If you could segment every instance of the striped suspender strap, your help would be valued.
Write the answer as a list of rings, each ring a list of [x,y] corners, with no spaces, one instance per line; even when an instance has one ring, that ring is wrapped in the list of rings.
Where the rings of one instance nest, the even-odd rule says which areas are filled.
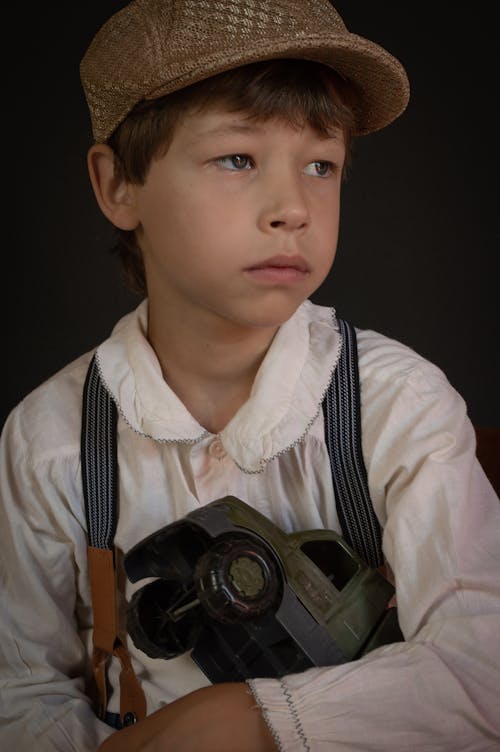
[[[354,327],[343,319],[337,318],[343,342],[339,361],[323,403],[323,408],[325,423],[325,436],[331,467],[337,510],[343,535],[346,541],[368,565],[375,568],[383,565],[384,561],[381,545],[381,532],[379,523],[374,511],[368,487],[367,474],[363,458],[361,443],[361,423],[360,390],[356,333]]]
[[[121,663],[120,683],[120,714],[123,725],[128,725],[146,716],[146,703],[144,694],[132,667],[124,636],[119,634],[117,604],[116,556],[114,546],[114,537],[117,523],[118,507],[117,414],[116,405],[102,383],[94,356],[89,367],[84,388],[81,446],[82,478],[88,530],[88,560],[94,621],[92,665],[99,698],[99,716],[104,719],[107,708],[107,665],[110,657],[115,655]]]

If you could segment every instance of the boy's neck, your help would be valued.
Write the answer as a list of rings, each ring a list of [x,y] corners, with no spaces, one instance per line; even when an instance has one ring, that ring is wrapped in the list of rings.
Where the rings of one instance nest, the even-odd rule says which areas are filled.
[[[243,404],[248,400],[256,374],[277,331],[277,327],[271,328],[246,327],[219,323],[201,327],[185,320],[176,320],[175,316],[159,316],[149,307],[148,338],[159,360],[165,380],[199,424],[212,433],[217,434],[223,429]]]

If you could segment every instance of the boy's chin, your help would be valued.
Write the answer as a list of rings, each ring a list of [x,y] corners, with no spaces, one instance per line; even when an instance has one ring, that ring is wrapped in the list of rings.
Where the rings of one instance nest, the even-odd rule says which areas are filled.
[[[261,301],[256,301],[252,308],[246,315],[241,317],[241,323],[245,323],[250,326],[258,328],[277,328],[284,324],[292,317],[306,298],[301,298],[297,300],[292,300],[288,299],[280,301],[275,301],[266,304]]]

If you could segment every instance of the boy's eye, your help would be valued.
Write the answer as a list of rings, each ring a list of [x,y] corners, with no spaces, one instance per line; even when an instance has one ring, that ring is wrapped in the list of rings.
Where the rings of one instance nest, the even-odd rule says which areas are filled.
[[[306,166],[305,170],[305,174],[317,177],[327,177],[332,174],[334,170],[334,166],[332,162],[328,161],[314,161]]]
[[[251,169],[252,165],[251,159],[248,155],[240,154],[234,154],[221,157],[216,160],[217,164],[229,170],[238,171]]]

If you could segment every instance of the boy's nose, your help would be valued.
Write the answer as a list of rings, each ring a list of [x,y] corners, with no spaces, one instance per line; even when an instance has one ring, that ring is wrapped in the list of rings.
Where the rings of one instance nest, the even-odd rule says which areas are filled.
[[[295,231],[303,229],[308,226],[310,219],[307,202],[300,185],[300,181],[292,178],[284,181],[278,185],[274,182],[267,187],[262,195],[263,203],[259,218],[259,226],[262,231],[267,232],[279,230],[286,231]]]

